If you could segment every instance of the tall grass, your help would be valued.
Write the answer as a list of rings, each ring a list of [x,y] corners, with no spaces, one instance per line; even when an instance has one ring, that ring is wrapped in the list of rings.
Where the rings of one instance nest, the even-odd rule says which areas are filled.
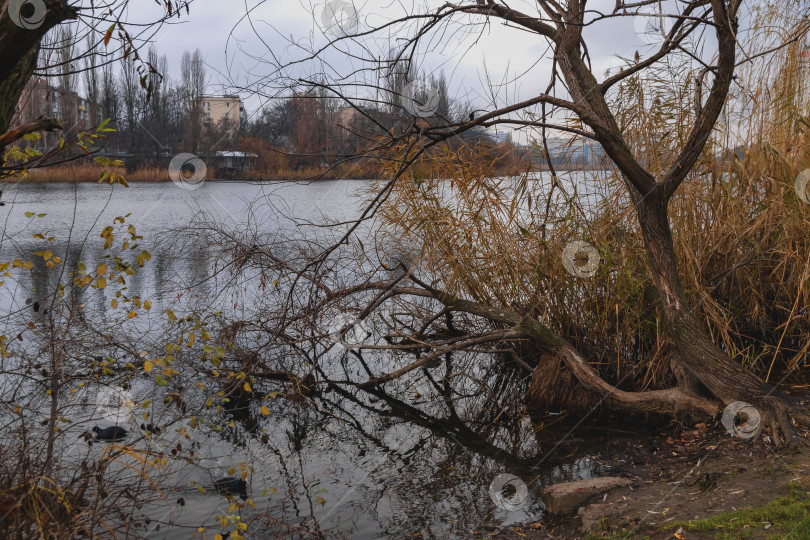
[[[106,170],[124,177],[129,182],[171,182],[167,168],[154,166],[141,166],[130,172],[122,167],[103,167],[92,164],[72,164],[70,165],[31,169],[24,175],[14,175],[7,182],[48,183],[98,182],[102,172]],[[346,178],[350,179],[365,178],[373,178],[373,172],[364,167],[344,165],[332,168],[320,167],[283,168],[271,171],[261,169],[239,172],[232,179],[244,181],[283,180],[301,180]],[[210,180],[225,177],[231,180],[231,176],[210,168],[206,179]]]
[[[86,182],[98,182],[102,172],[106,170],[117,175],[125,177],[128,182],[157,182],[170,181],[167,169],[150,166],[140,167],[128,173],[124,167],[110,167],[104,168],[98,165],[85,163],[42,168],[30,169],[25,177],[20,176],[12,177],[11,181],[19,181],[33,183],[63,183]]]
[[[573,342],[608,380],[623,380],[622,388],[638,390],[672,385],[668,362],[671,348],[633,207],[618,171],[610,164],[578,185],[527,172],[516,180],[496,177],[491,166],[466,160],[462,151],[448,149],[432,163],[448,181],[426,180],[417,175],[398,183],[382,215],[405,241],[419,247],[425,268],[438,286],[485,304],[510,309],[536,307],[536,316]],[[682,281],[699,320],[717,343],[735,358],[768,379],[804,363],[810,344],[810,209],[793,190],[797,174],[810,167],[810,69],[801,59],[807,44],[807,21],[790,20],[790,9],[762,10],[759,20],[743,47],[749,57],[799,35],[801,39],[740,69],[725,112],[701,158],[672,201],[670,215]],[[664,172],[685,141],[694,120],[694,66],[669,64],[624,82],[611,97],[617,119],[636,157],[656,176]],[[562,267],[562,251],[572,240],[585,240],[600,250],[601,261],[595,277],[575,278]]]

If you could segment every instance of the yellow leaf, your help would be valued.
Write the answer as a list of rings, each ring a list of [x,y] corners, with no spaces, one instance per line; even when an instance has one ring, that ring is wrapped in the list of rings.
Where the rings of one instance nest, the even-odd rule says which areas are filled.
[[[146,361],[144,364],[144,371],[147,373],[151,371],[153,367],[153,363],[150,361]]]
[[[217,534],[214,536],[214,540],[223,540],[223,538],[221,534]]]
[[[188,346],[189,348],[193,347],[195,339],[195,334],[192,332],[190,332],[189,335],[189,339]]]
[[[247,392],[251,392],[252,390],[248,382],[245,382],[243,386],[244,390]]]
[[[99,289],[105,289],[107,285],[106,279],[103,277],[98,277],[97,281],[97,285]]]
[[[108,269],[108,266],[103,263],[98,265],[97,270],[97,274],[101,276],[101,275],[105,275]]]
[[[261,414],[265,416],[268,416],[270,413],[270,411],[268,407],[263,405],[260,410]]]
[[[172,321],[176,321],[176,316],[172,310],[168,310],[166,311],[168,318]]]
[[[114,309],[117,308],[118,304],[118,303],[117,299],[112,299],[111,301],[111,305]]]
[[[22,264],[22,265],[25,269],[29,269],[33,268],[33,263],[29,261],[27,261]]]
[[[137,313],[135,311],[131,311],[128,315],[128,318],[131,319],[137,316]]]
[[[151,309],[151,306],[152,304],[150,300],[147,300],[143,302],[143,307],[147,310]]]
[[[233,466],[228,469],[228,474],[235,474],[235,466],[234,468]]]
[[[52,258],[52,261],[57,264],[61,264],[62,262],[61,258],[55,256],[55,257]]]

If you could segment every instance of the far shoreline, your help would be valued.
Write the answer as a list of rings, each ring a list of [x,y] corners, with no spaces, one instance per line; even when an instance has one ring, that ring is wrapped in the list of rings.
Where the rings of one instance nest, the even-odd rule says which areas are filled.
[[[81,175],[74,174],[68,169],[46,169],[31,169],[26,176],[16,176],[8,177],[6,182],[26,184],[97,183],[110,183],[109,178],[99,178],[106,169],[94,169],[95,175],[88,175],[86,170],[81,171]],[[307,170],[307,174],[296,174],[273,176],[261,176],[257,175],[239,178],[220,177],[208,178],[204,182],[239,183],[299,182],[330,181],[340,180],[357,181],[388,181],[388,178],[375,177],[371,175],[364,176],[322,175]],[[174,181],[167,175],[143,174],[148,171],[138,170],[128,173],[123,170],[113,170],[115,175],[123,177],[127,184],[171,183]],[[572,169],[556,170],[557,175],[571,173],[605,172],[605,169],[596,168]],[[494,177],[519,176],[527,171],[509,172],[505,171]],[[528,171],[533,174],[550,172],[548,169]]]

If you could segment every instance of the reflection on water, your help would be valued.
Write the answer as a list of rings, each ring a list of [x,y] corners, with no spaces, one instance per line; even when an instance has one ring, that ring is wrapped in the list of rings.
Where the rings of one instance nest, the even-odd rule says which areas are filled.
[[[465,397],[450,393],[441,366],[422,369],[416,378],[392,382],[385,390],[357,391],[343,383],[386,361],[381,356],[346,354],[339,362],[318,365],[319,393],[302,402],[284,399],[285,384],[269,385],[281,394],[267,400],[236,399],[205,421],[222,429],[192,429],[188,420],[165,428],[159,443],[166,452],[195,450],[199,462],[170,462],[161,473],[161,493],[184,504],[152,503],[138,510],[154,520],[147,531],[137,532],[150,538],[188,538],[202,522],[209,528],[228,510],[228,500],[214,491],[214,481],[248,466],[248,494],[257,511],[247,506],[241,510],[245,520],[261,511],[319,536],[462,538],[542,516],[539,490],[550,483],[600,474],[600,457],[619,449],[592,439],[556,444],[565,433],[536,432],[527,417],[492,414],[475,385]],[[219,272],[203,231],[177,245],[171,230],[208,220],[256,231],[256,243],[296,229],[301,236],[313,239],[318,231],[290,223],[289,216],[302,221],[344,220],[361,204],[354,195],[369,185],[363,181],[329,181],[309,184],[267,184],[208,183],[197,191],[185,191],[171,184],[135,184],[130,188],[85,184],[28,185],[8,186],[4,192],[5,232],[0,250],[3,261],[18,257],[27,259],[44,245],[34,234],[56,237],[46,246],[66,261],[66,272],[74,272],[80,259],[91,269],[108,260],[98,234],[119,215],[136,227],[142,249],[150,251],[153,260],[127,282],[125,296],[151,300],[154,307],[132,322],[146,335],[160,336],[166,333],[164,309],[227,311],[243,305],[223,293],[218,281],[236,275]],[[0,290],[0,301],[7,333],[25,322],[13,314],[29,309],[26,298],[46,306],[60,276],[40,258],[17,282],[10,278]],[[106,445],[97,443],[89,448],[82,434],[111,413],[98,407],[99,388],[86,387],[76,394],[76,419],[61,442],[64,460],[101,456]],[[503,471],[518,476],[528,484],[528,500],[515,512],[496,507],[488,491],[491,481]],[[115,287],[103,290],[73,289],[85,312],[108,318],[114,318]],[[265,520],[253,521],[249,531],[258,537],[285,533],[284,526]],[[155,397],[155,387],[141,380],[128,391],[137,404]],[[155,405],[151,420],[158,424],[176,403]],[[137,411],[127,411],[126,427],[142,434]],[[503,395],[521,395],[520,385],[495,385]],[[86,354],[129,355],[134,351],[97,349]],[[183,396],[184,406],[202,398],[189,389]],[[47,215],[30,219],[25,212]]]

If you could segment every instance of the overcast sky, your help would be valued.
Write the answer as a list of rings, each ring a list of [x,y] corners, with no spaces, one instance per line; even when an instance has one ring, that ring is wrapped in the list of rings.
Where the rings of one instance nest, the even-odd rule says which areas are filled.
[[[190,16],[184,16],[181,23],[163,27],[153,39],[159,53],[168,57],[170,78],[179,79],[182,53],[186,50],[200,49],[208,67],[210,93],[237,92],[244,98],[249,113],[255,114],[276,90],[271,82],[279,75],[274,66],[306,58],[306,51],[326,44],[330,36],[322,30],[330,19],[326,1],[317,0],[313,3],[284,0],[193,0]],[[480,24],[484,17],[459,15],[454,20],[458,22],[444,27],[441,34],[435,33],[420,52],[422,68],[429,72],[445,71],[451,93],[486,110],[492,102],[512,101],[529,98],[544,90],[547,84],[550,63],[544,39],[493,19],[491,25]],[[602,78],[606,69],[619,65],[618,55],[631,59],[637,49],[643,55],[651,50],[655,37],[645,31],[648,18],[628,17],[595,24],[585,31],[595,74]],[[444,4],[443,0],[419,3],[405,1],[396,3],[383,0],[355,1],[352,8],[342,10],[344,18],[355,13],[358,33],[405,15],[429,13]],[[318,73],[335,78],[369,66],[357,59],[351,60],[336,50],[322,56],[330,63],[304,62],[284,70],[285,74],[293,77]],[[392,33],[364,39],[361,43],[344,42],[343,49],[358,55],[384,55],[403,41],[399,38],[411,34],[415,26],[411,25]],[[132,20],[148,20],[160,13],[160,7],[148,0],[134,0],[130,14]],[[594,0],[589,5],[592,9],[610,11],[615,5],[614,0]],[[533,2],[509,2],[509,6],[527,13],[536,13]],[[664,10],[672,13],[674,3],[664,2]],[[498,95],[493,99],[492,88]]]

